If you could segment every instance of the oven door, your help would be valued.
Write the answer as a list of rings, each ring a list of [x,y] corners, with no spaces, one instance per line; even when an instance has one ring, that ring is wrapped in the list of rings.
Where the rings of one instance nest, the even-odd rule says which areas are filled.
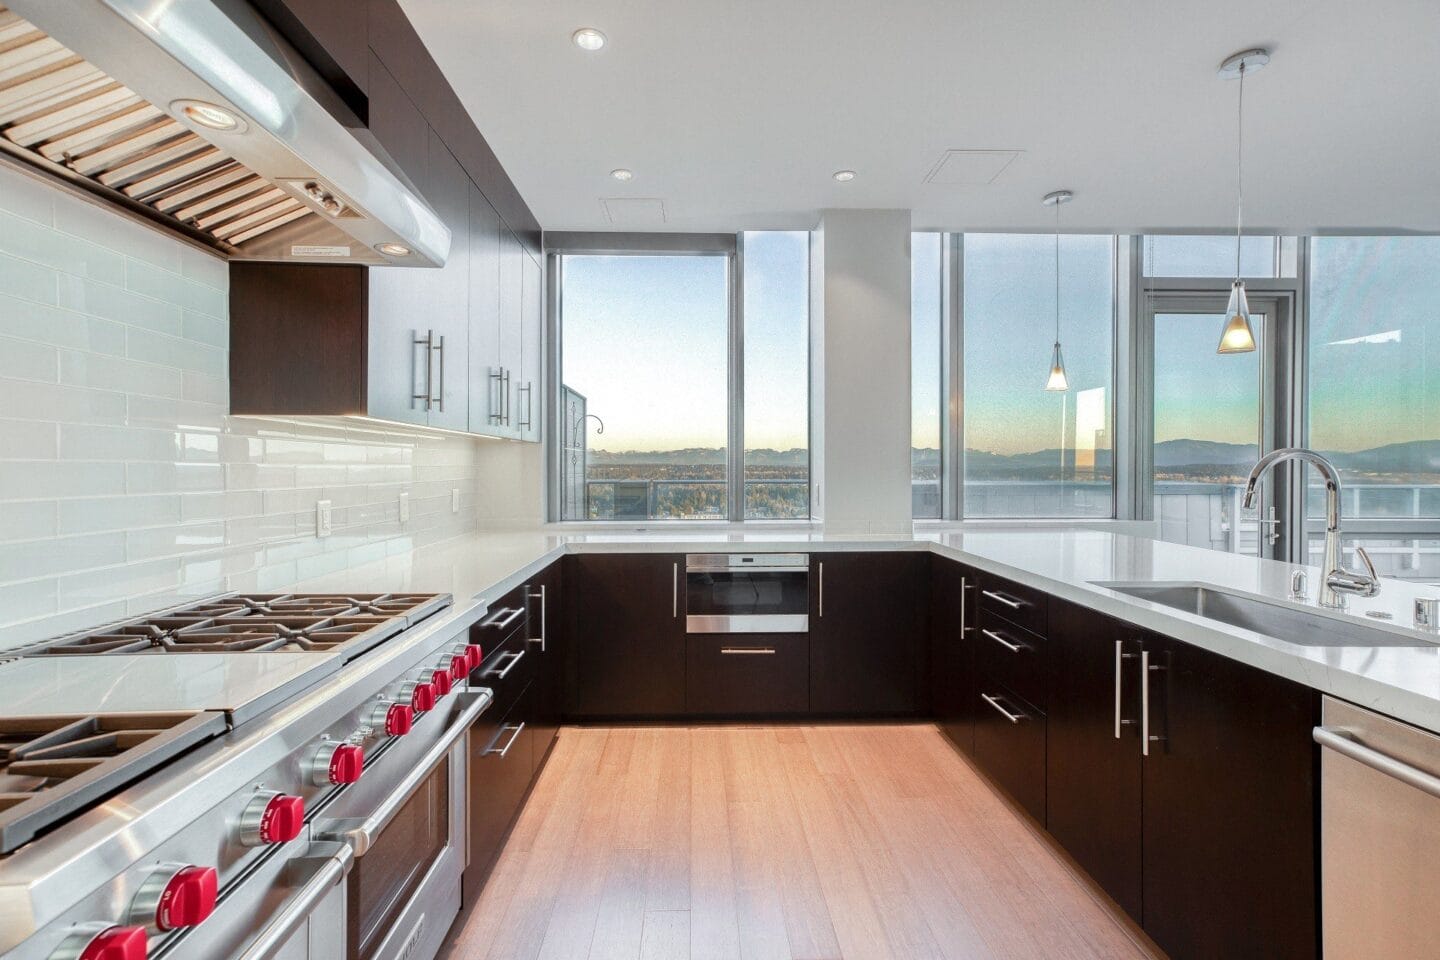
[[[697,554],[686,557],[686,623],[688,633],[793,633],[808,631],[808,557],[803,554]]]
[[[442,734],[417,740],[425,719],[441,720],[436,711],[426,715],[411,734],[390,742],[374,766],[335,803],[336,815],[320,828],[322,838],[346,841],[354,851],[354,862],[346,883],[346,960],[430,960],[437,954],[448,929],[460,908],[460,880],[464,864],[465,733],[492,700],[488,688],[462,692],[446,718]]]

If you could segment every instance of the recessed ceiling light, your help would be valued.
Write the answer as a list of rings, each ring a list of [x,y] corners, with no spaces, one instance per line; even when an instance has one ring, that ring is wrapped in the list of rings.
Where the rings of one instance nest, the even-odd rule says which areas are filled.
[[[376,249],[383,254],[393,257],[402,257],[410,255],[411,250],[404,245],[396,242],[383,242],[377,245]]]
[[[852,170],[840,170],[832,173],[832,178],[838,182],[848,182],[854,180],[856,176],[856,172]]]
[[[610,175],[617,181],[626,182],[631,181],[635,175],[631,170],[624,168],[618,168],[611,171]]]
[[[600,50],[605,44],[607,39],[603,33],[597,29],[589,27],[576,30],[572,35],[573,42],[581,49],[592,52]]]
[[[220,132],[244,132],[246,128],[245,122],[230,111],[211,103],[195,100],[182,99],[171,102],[171,110],[182,115],[191,122],[208,129]]]

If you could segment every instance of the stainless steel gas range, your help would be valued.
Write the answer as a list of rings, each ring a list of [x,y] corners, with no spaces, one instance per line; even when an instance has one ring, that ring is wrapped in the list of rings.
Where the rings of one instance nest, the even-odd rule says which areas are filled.
[[[465,733],[491,702],[491,690],[470,683],[483,657],[468,638],[486,608],[482,602],[455,605],[447,595],[232,595],[24,648],[0,666],[0,952],[7,960],[185,958],[248,960],[300,957],[369,960],[433,958],[458,909],[465,845]]]

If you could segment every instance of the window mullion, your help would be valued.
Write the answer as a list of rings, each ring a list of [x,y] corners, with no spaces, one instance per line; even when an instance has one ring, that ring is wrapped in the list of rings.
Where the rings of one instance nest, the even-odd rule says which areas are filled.
[[[745,461],[744,370],[744,234],[736,234],[736,248],[730,259],[730,284],[728,320],[728,396],[726,465],[727,487],[727,519],[732,522],[744,521],[745,516],[744,465]]]

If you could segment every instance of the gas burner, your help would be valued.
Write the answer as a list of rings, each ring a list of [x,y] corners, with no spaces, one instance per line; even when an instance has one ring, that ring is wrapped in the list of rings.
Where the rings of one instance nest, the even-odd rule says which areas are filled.
[[[33,838],[37,833],[80,812],[197,743],[222,733],[227,728],[223,713],[179,713],[23,718],[0,718],[0,854],[6,854]]]
[[[407,594],[304,595],[298,594],[221,596],[151,618],[145,618],[37,644],[20,651],[24,656],[61,656],[114,654],[316,652],[346,649],[353,658],[451,603],[449,595]]]

